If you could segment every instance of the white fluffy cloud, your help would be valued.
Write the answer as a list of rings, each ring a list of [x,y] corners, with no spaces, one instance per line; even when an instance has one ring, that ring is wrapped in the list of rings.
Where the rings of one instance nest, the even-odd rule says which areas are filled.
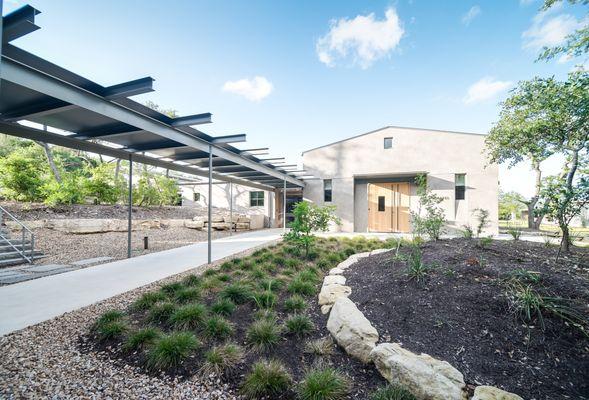
[[[319,60],[328,66],[335,66],[338,61],[348,60],[364,69],[368,68],[377,60],[386,56],[397,47],[404,34],[404,29],[395,9],[390,7],[385,13],[385,18],[381,20],[376,19],[374,13],[366,15],[359,15],[352,19],[344,18],[330,21],[330,31],[316,42],[316,50]]]
[[[227,81],[223,86],[223,91],[233,93],[242,96],[251,101],[258,102],[270,95],[273,90],[273,84],[264,77],[260,76],[257,76],[252,79],[248,79],[246,78],[234,81]]]
[[[523,43],[523,47],[536,51],[545,47],[552,47],[557,46],[563,43],[568,35],[572,33],[576,30],[582,27],[585,22],[569,14],[563,14],[552,16],[551,15],[558,11],[562,7],[556,7],[555,9],[541,12],[534,17],[532,24],[529,29],[522,33]]]
[[[512,86],[512,82],[508,81],[500,81],[490,77],[484,77],[471,85],[468,89],[466,95],[463,99],[464,104],[472,104],[482,102],[490,99]]]
[[[471,23],[473,19],[474,19],[481,14],[481,8],[477,5],[475,5],[470,8],[467,13],[463,15],[462,19],[462,23],[467,26]]]

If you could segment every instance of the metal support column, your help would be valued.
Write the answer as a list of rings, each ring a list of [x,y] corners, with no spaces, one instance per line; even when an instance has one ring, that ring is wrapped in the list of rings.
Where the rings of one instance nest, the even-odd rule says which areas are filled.
[[[133,200],[132,191],[132,177],[133,169],[132,160],[132,156],[133,155],[129,154],[129,175],[128,198],[128,243],[127,258],[131,258],[131,247],[132,225],[132,204]]]
[[[230,189],[230,199],[229,203],[230,207],[230,235],[232,235],[233,227],[233,185],[232,181],[229,181]],[[236,230],[236,226],[235,224],[235,228]]]
[[[286,180],[284,180],[283,187],[283,229],[285,232],[286,228]]]
[[[209,145],[208,176],[208,222],[207,226],[208,246],[208,263],[210,264],[212,260],[212,250],[211,236],[212,226],[211,228],[212,222],[212,182],[213,174],[212,167],[213,169],[212,152],[212,147],[213,146]]]

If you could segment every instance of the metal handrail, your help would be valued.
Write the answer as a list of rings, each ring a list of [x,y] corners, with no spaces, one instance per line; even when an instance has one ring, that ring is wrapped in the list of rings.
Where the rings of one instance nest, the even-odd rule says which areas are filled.
[[[30,264],[34,263],[34,236],[33,232],[12,214],[7,210],[0,205],[0,226],[4,226],[5,215],[18,224],[21,228],[22,233],[22,237],[21,250],[11,242],[9,238],[2,234],[0,230],[0,237],[7,243],[26,260]],[[25,238],[27,231],[31,238],[29,256],[26,255],[25,244]]]

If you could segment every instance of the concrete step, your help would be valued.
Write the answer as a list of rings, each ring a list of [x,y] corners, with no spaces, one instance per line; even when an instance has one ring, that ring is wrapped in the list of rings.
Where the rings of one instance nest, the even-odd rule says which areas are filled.
[[[0,261],[3,260],[7,260],[12,259],[19,258],[23,261],[23,258],[20,253],[14,250],[10,251],[0,252]],[[37,250],[32,253],[35,258],[44,254],[41,251]],[[30,257],[30,252],[25,252],[26,257]]]
[[[17,257],[19,258],[4,259],[0,260],[0,267],[7,267],[9,266],[22,264],[27,262],[21,257]]]
[[[21,242],[19,241],[20,242],[11,241],[14,246],[14,247],[9,244],[5,242],[0,242],[0,253],[2,253],[6,251],[13,251],[15,246],[18,250],[22,250],[23,246]],[[24,249],[29,250],[31,246],[30,242],[25,242]]]

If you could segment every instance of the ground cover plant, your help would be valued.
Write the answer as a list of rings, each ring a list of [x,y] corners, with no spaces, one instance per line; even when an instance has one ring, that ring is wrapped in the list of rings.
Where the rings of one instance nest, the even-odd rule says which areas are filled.
[[[397,249],[361,260],[346,273],[347,283],[353,289],[350,297],[369,318],[382,337],[402,343],[404,347],[416,353],[425,353],[448,362],[462,372],[471,391],[479,384],[497,386],[528,399],[589,398],[589,250],[585,248],[574,248],[572,253],[557,258],[558,247],[523,241],[500,241],[482,237],[432,241],[420,244],[405,243]],[[374,399],[385,398],[387,390],[382,390]]]
[[[142,295],[127,309],[110,311],[97,320],[91,331],[81,339],[81,350],[91,352],[102,352],[117,362],[139,367],[145,374],[165,375],[180,379],[207,377],[213,375],[247,398],[322,399],[365,399],[386,383],[376,370],[352,359],[333,343],[325,327],[327,316],[322,314],[317,303],[317,296],[324,274],[352,254],[396,245],[396,241],[385,242],[363,238],[349,239],[317,238],[313,239],[308,253],[296,243],[288,240],[257,250],[247,257],[236,258],[225,262],[199,276],[187,275]]]

